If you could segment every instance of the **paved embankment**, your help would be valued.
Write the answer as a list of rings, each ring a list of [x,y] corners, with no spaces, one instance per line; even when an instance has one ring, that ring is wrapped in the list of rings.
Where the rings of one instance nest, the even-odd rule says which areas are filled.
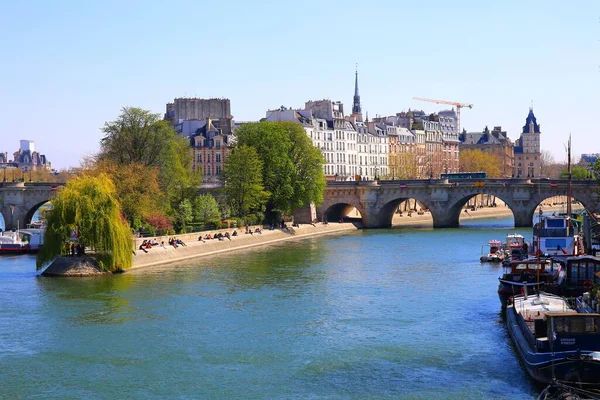
[[[238,230],[238,236],[222,240],[214,239],[203,241],[198,240],[199,236],[209,234],[213,235],[219,232],[224,233],[228,230],[231,234],[234,229],[223,229],[210,232],[203,232],[172,236],[182,240],[187,245],[175,247],[168,245],[168,237],[156,237],[160,244],[164,239],[164,246],[154,246],[146,252],[138,249],[143,239],[135,239],[136,247],[132,269],[173,262],[204,256],[228,252],[290,240],[320,235],[340,233],[356,230],[356,226],[350,223],[331,223],[326,225],[319,223],[314,226],[310,224],[303,224],[299,227],[294,227],[286,231],[280,229],[274,230],[263,230],[262,233],[245,234],[243,230]]]
[[[498,205],[497,207],[488,207],[478,208],[473,211],[469,210],[466,212],[461,213],[460,220],[462,222],[475,219],[494,218],[503,218],[512,217],[513,215],[512,211],[507,207]],[[426,213],[422,215],[413,212],[410,218],[405,211],[402,217],[396,214],[394,216],[392,222],[393,226],[412,227],[429,227],[433,226],[433,221],[430,213]],[[543,209],[545,213],[560,212],[565,212],[565,205],[546,205]],[[579,210],[583,208],[578,205],[574,205],[573,210]]]

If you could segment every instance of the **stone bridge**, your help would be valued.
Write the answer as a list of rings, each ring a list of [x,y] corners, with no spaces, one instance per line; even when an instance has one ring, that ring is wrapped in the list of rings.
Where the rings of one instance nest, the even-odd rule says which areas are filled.
[[[506,203],[513,213],[515,226],[520,227],[532,226],[533,216],[539,204],[549,197],[567,195],[568,180],[526,179],[501,179],[464,180],[453,182],[433,180],[350,182],[330,182],[325,190],[323,203],[315,209],[319,220],[336,221],[345,216],[355,207],[360,213],[363,225],[367,228],[391,227],[393,214],[401,202],[410,199],[415,199],[425,205],[431,212],[434,227],[457,227],[462,210],[466,203],[475,196],[481,194],[493,195]],[[597,181],[572,181],[572,197],[579,202],[590,212],[600,213],[599,192],[599,185]],[[309,215],[306,211],[296,215]]]
[[[14,183],[4,182],[0,184],[0,212],[4,220],[6,230],[15,229],[19,227],[24,228],[31,220],[36,211],[45,203],[49,201],[56,191],[57,187],[64,184],[50,183],[36,183],[18,182]]]

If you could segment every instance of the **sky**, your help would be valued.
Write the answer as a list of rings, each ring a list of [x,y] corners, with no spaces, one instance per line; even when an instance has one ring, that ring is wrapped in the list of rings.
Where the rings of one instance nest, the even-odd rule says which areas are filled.
[[[0,119],[0,152],[15,153],[21,139],[34,140],[37,151],[46,155],[56,170],[78,166],[83,157],[97,153],[104,123],[116,119],[122,107],[137,106],[163,115],[166,103],[177,97],[229,98],[235,121],[255,121],[265,116],[265,110],[283,106],[301,108],[305,101],[325,98],[343,102],[347,113],[351,112],[355,68],[358,63],[359,85],[363,112],[371,115],[391,115],[410,108],[434,112],[446,107],[411,99],[416,96],[470,103],[474,108],[461,111],[461,125],[469,131],[480,131],[485,127],[501,126],[513,141],[518,138],[531,105],[542,128],[541,148],[550,151],[558,162],[566,159],[565,145],[571,132],[574,155],[600,152],[596,119],[600,70],[600,0],[580,0],[572,3],[552,0],[452,1],[287,1],[107,0],[100,2],[69,1],[0,0],[0,46],[3,56],[0,65],[0,108],[5,116]]]

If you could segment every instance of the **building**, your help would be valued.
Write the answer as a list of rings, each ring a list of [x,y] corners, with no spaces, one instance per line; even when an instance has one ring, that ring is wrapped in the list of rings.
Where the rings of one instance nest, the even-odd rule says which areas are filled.
[[[214,120],[221,119],[232,119],[230,107],[230,100],[226,99],[212,98],[208,99],[196,98],[175,98],[173,103],[167,103],[166,108],[165,119],[173,121],[174,126],[179,120],[202,120],[209,118]]]
[[[8,168],[16,166],[24,171],[46,170],[51,171],[51,163],[47,160],[46,156],[35,151],[35,142],[28,140],[20,140],[20,146],[17,152],[13,153],[13,160],[8,160],[8,153],[0,153],[0,164],[4,165],[4,168]]]
[[[475,150],[495,155],[499,161],[501,177],[508,178],[513,177],[514,167],[514,148],[513,144],[507,135],[507,132],[502,130],[501,126],[495,126],[491,132],[487,127],[481,132],[464,132],[459,135],[460,143],[460,151]]]
[[[520,137],[515,141],[514,150],[514,177],[528,177],[532,178],[541,176],[541,160],[540,141],[541,133],[540,126],[538,123],[531,107]]]
[[[230,134],[223,134],[221,130],[214,124],[210,118],[206,118],[200,125],[193,134],[189,136],[192,155],[192,169],[195,171],[202,170],[203,184],[213,184],[217,185],[221,183],[220,177],[226,158],[229,155],[234,144],[234,136]]]

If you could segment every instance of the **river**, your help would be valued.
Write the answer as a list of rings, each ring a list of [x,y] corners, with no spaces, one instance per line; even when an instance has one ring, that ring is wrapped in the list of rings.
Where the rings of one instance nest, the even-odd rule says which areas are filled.
[[[469,221],[457,229],[400,229],[360,231],[342,236],[324,236],[143,270],[111,277],[79,279],[51,279],[37,276],[33,256],[0,257],[0,398],[89,399],[135,398],[140,399],[493,399],[534,399],[539,391],[522,368],[508,338],[496,292],[501,266],[479,263],[481,247],[491,238],[502,240],[513,230],[511,219]],[[530,240],[530,229],[520,230]]]

